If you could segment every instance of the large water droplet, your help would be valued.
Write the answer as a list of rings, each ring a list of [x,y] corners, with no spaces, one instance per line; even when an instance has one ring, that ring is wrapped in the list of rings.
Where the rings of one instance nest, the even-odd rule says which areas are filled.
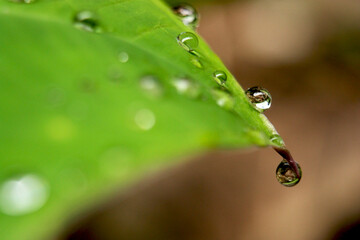
[[[158,79],[156,77],[149,75],[142,77],[139,82],[140,83],[140,87],[149,95],[153,97],[157,97],[161,96],[163,92],[163,88],[161,84]]]
[[[124,52],[120,52],[118,56],[118,58],[121,63],[125,63],[128,62],[129,58],[129,57],[128,53]]]
[[[272,99],[270,93],[265,88],[259,87],[256,86],[256,87],[249,88],[246,92],[246,94],[250,101],[257,110],[261,112],[270,108],[272,101]]]
[[[223,85],[225,84],[227,80],[227,76],[225,72],[220,70],[218,70],[213,73],[213,77],[216,81],[218,84]]]
[[[77,13],[74,18],[74,26],[79,29],[91,32],[97,32],[97,33],[102,31],[99,25],[98,19],[94,13],[90,11],[81,11]]]
[[[0,208],[2,212],[8,215],[15,216],[27,214],[35,211],[39,209],[44,205],[48,198],[48,188],[46,183],[42,179],[37,176],[33,174],[28,174],[26,175],[18,176],[7,180],[3,183],[0,189]]]
[[[138,127],[142,130],[147,131],[153,128],[156,122],[156,118],[154,114],[151,110],[147,109],[141,109],[136,112],[134,120]]]
[[[181,46],[187,51],[192,51],[197,48],[199,43],[198,39],[195,34],[194,34],[190,32],[184,32],[180,34],[179,34],[177,38],[177,40],[180,46]]]
[[[297,162],[296,164],[299,170],[299,175],[298,177],[296,173],[286,160],[282,160],[284,161],[281,161],[276,170],[276,177],[279,183],[283,185],[283,186],[290,187],[294,186],[298,184],[301,178],[302,174],[302,172],[299,164]]]
[[[200,92],[200,89],[198,85],[190,79],[181,77],[173,79],[172,83],[173,85],[176,89],[178,93],[189,97],[191,98],[195,98],[199,96]]]
[[[173,7],[173,10],[176,15],[181,19],[184,24],[184,25],[189,26],[193,28],[196,28],[198,25],[198,14],[195,8],[187,4],[183,4]]]

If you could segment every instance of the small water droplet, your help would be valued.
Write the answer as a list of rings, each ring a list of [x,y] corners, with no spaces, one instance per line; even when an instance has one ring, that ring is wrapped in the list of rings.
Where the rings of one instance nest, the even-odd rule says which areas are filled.
[[[181,77],[173,79],[172,83],[173,85],[176,89],[179,94],[185,95],[191,98],[195,98],[199,96],[200,92],[200,89],[198,85],[193,81],[187,78],[184,78]]]
[[[198,39],[195,34],[194,34],[190,32],[184,32],[180,34],[179,34],[177,38],[177,40],[180,46],[184,48],[185,50],[189,52],[192,51],[197,48],[199,43]]]
[[[213,73],[213,77],[216,81],[218,84],[223,85],[225,84],[227,80],[227,76],[225,72],[220,70],[218,70]]]
[[[302,174],[302,172],[299,164],[297,162],[296,164],[299,170],[300,176],[298,177],[294,170],[293,170],[289,164],[286,160],[282,160],[278,166],[276,170],[276,177],[278,182],[284,186],[289,187],[290,187],[294,186],[298,184],[301,178]]]
[[[46,202],[48,198],[48,188],[46,183],[42,179],[37,176],[33,174],[28,174],[11,178],[5,181],[2,185],[0,189],[0,208],[3,213],[13,216],[17,216],[27,214],[39,210]]]
[[[229,110],[233,109],[235,103],[233,97],[228,92],[224,91],[217,90],[213,90],[212,94],[217,104],[217,105],[221,107]]]
[[[202,69],[203,67],[203,65],[201,61],[197,58],[193,58],[190,60],[193,65],[198,68]]]
[[[79,11],[75,16],[73,22],[74,20],[74,26],[79,29],[91,32],[96,32],[98,33],[102,31],[99,25],[98,19],[94,13],[90,11]]]
[[[272,99],[270,94],[269,91],[264,88],[255,86],[257,87],[255,87],[249,88],[246,92],[246,94],[250,101],[257,110],[261,112],[270,108],[271,107]]]
[[[173,10],[176,15],[181,19],[184,25],[189,26],[195,29],[198,25],[198,14],[195,8],[187,4],[180,4],[180,5],[173,7]]]
[[[140,83],[140,87],[149,95],[154,97],[158,97],[162,95],[163,91],[163,88],[161,84],[158,79],[156,77],[149,75],[142,77],[139,82]]]
[[[138,127],[142,130],[147,131],[153,128],[156,122],[156,118],[154,114],[151,110],[147,109],[141,109],[136,112],[134,120]]]
[[[275,134],[270,137],[270,141],[278,146],[283,146],[285,145],[283,140],[281,136],[277,134]]]
[[[9,0],[10,2],[23,3],[27,4],[35,2],[37,0]]]
[[[120,52],[118,56],[118,58],[121,63],[125,63],[128,62],[129,58],[129,57],[128,53],[124,52]]]

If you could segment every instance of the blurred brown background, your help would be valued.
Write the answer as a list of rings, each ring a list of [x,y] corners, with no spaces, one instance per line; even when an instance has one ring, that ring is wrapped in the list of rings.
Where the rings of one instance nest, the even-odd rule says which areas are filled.
[[[272,149],[255,149],[248,151],[215,151],[199,157],[156,176],[149,177],[124,193],[120,194],[108,204],[96,210],[69,227],[61,239],[97,239],[198,240],[220,240],[235,239],[254,240],[273,239],[310,240],[335,239],[335,234],[344,227],[360,220],[360,14],[360,0],[259,0],[255,1],[236,1],[212,4],[194,3],[201,15],[199,32],[222,59],[244,88],[259,85],[268,89],[274,98],[272,108],[265,113],[283,137],[294,157],[302,166],[303,177],[300,183],[292,188],[283,187],[276,181],[275,170],[281,159]],[[360,239],[359,235],[352,239]]]

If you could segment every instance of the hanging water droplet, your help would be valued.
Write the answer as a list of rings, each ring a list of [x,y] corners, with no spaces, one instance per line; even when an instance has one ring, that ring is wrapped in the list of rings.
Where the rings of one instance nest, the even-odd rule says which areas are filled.
[[[94,13],[90,11],[81,11],[77,13],[74,18],[74,26],[79,29],[91,32],[96,32],[98,33],[102,31],[99,25],[98,19]]]
[[[198,14],[195,8],[187,4],[183,4],[173,7],[173,10],[176,15],[181,19],[184,24],[184,25],[189,26],[195,29],[198,25]]]
[[[46,183],[42,179],[37,176],[33,174],[28,174],[26,175],[18,176],[7,180],[3,183],[0,189],[0,210],[7,215],[16,216],[27,214],[38,210],[44,205],[48,198],[48,188]]]
[[[129,58],[129,57],[128,53],[124,52],[120,52],[118,56],[118,58],[121,63],[125,63],[128,62]]]
[[[228,110],[234,109],[233,108],[235,103],[233,97],[228,92],[224,91],[217,90],[213,90],[212,93],[213,96],[218,106],[219,106]]]
[[[283,146],[285,145],[283,140],[281,136],[277,134],[275,134],[270,137],[270,141],[278,146]]]
[[[203,69],[203,65],[201,61],[197,58],[193,58],[190,60],[192,64],[196,67],[201,69],[202,67]]]
[[[270,108],[272,101],[271,95],[270,95],[269,91],[264,88],[255,86],[257,87],[255,87],[249,88],[246,92],[246,94],[250,101],[257,110],[261,112]]]
[[[184,32],[180,34],[179,34],[177,38],[177,40],[180,46],[184,48],[187,51],[192,51],[197,48],[199,43],[198,39],[195,34],[194,34],[190,32]]]
[[[156,118],[154,114],[151,110],[147,109],[141,109],[136,112],[134,120],[138,127],[142,130],[147,131],[153,128],[156,122]]]
[[[282,160],[278,166],[276,170],[276,177],[278,182],[284,186],[289,187],[290,187],[294,186],[298,184],[301,178],[302,174],[302,172],[299,164],[297,162],[296,164],[299,170],[299,176],[297,176],[296,172],[295,172],[286,160]]]
[[[179,77],[181,78],[177,78],[173,79],[172,83],[173,85],[176,89],[179,94],[185,95],[191,98],[195,98],[199,96],[200,92],[200,88],[199,87],[196,83],[189,79]]]
[[[140,83],[140,87],[149,95],[154,97],[158,97],[162,95],[163,91],[163,88],[161,84],[158,79],[156,77],[149,75],[142,77],[139,82]]]
[[[225,72],[220,70],[218,70],[213,73],[213,77],[216,81],[217,83],[221,85],[225,84],[227,80],[227,76]]]

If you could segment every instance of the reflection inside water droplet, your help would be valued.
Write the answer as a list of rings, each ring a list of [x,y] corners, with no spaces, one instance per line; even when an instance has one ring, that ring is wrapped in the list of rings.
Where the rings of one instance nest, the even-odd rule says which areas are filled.
[[[26,175],[18,176],[7,180],[3,183],[0,189],[0,208],[2,212],[8,215],[16,216],[21,215],[27,214],[35,211],[39,209],[44,205],[48,198],[48,190],[47,185],[42,179],[37,176],[33,174],[28,174]]]
[[[139,82],[141,89],[142,89],[149,95],[154,97],[158,97],[162,95],[163,91],[163,88],[160,82],[156,77],[149,75],[142,77]]]
[[[197,48],[199,43],[197,38],[196,35],[190,32],[184,32],[180,34],[179,34],[177,38],[177,40],[180,46],[182,46],[185,50],[190,52],[191,51]]]
[[[227,80],[227,76],[225,72],[220,70],[218,70],[214,72],[213,75],[213,76],[217,83],[221,85],[225,84]]]
[[[270,93],[265,88],[259,87],[256,86],[256,87],[249,88],[246,92],[246,94],[250,101],[257,110],[261,112],[270,108],[271,107],[272,99]]]
[[[121,63],[125,63],[128,62],[129,58],[129,55],[125,52],[120,52],[118,56],[118,58]]]
[[[97,33],[101,32],[101,28],[100,28],[98,20],[96,16],[93,12],[89,11],[81,11],[76,14],[74,18],[74,26],[79,29],[91,32],[97,32]]]
[[[156,118],[154,114],[151,110],[147,109],[141,109],[136,112],[134,120],[138,127],[142,130],[147,131],[153,128],[156,122]]]
[[[281,161],[276,170],[276,177],[278,182],[284,186],[289,187],[290,187],[294,186],[298,184],[301,178],[302,174],[302,172],[299,164],[297,162],[296,164],[299,170],[300,175],[298,178],[295,172],[286,160],[282,160],[284,161]]]
[[[192,28],[196,28],[198,25],[198,14],[196,10],[191,6],[187,4],[180,4],[180,5],[173,7],[173,12],[181,19],[184,24],[184,25],[194,27]]]

